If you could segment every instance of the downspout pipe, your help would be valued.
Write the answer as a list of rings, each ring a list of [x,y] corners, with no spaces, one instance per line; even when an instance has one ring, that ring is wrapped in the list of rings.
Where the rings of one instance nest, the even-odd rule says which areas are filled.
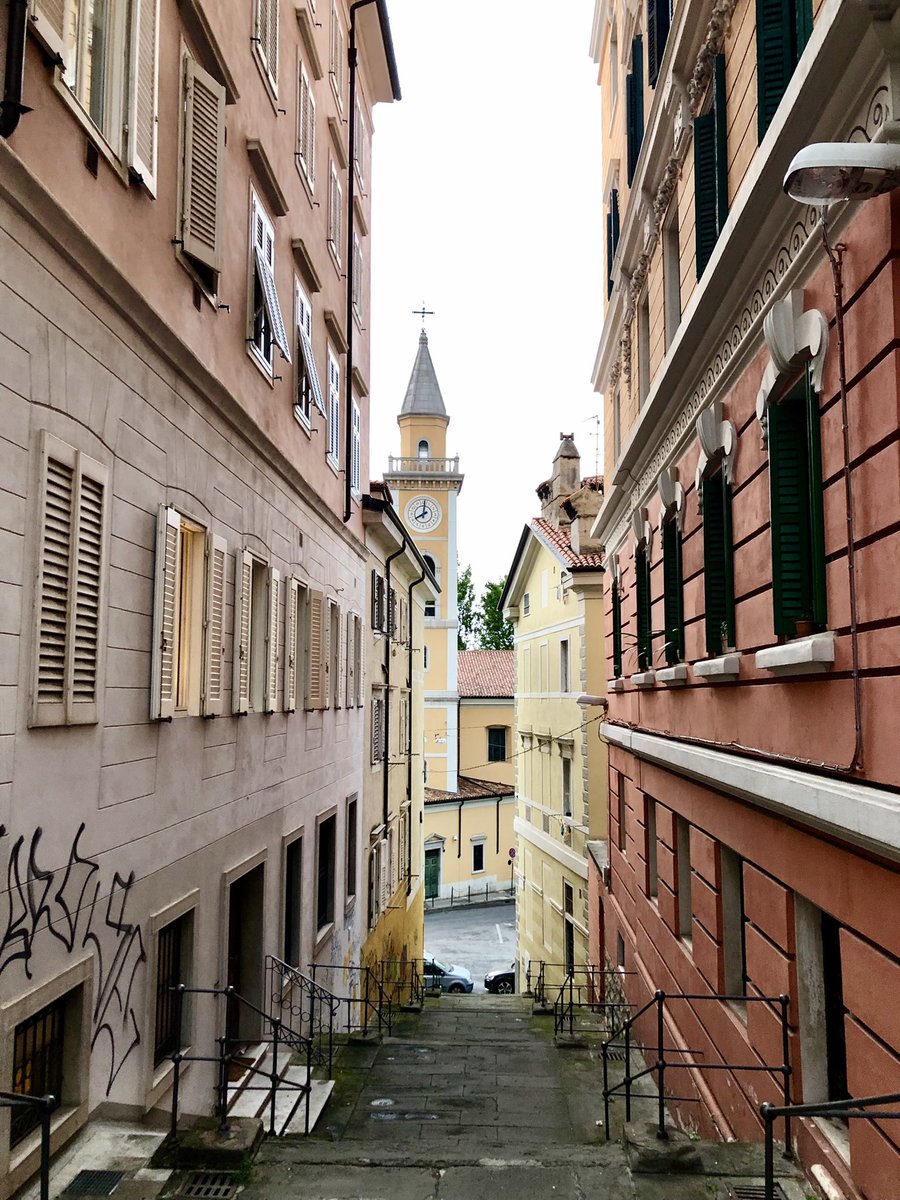
[[[32,110],[22,103],[28,12],[28,0],[8,0],[8,11],[3,99],[0,103],[0,136],[7,139],[16,131],[21,115]]]
[[[393,98],[399,100],[401,95],[385,0],[355,0],[350,7],[348,47],[349,85],[349,144],[346,262],[346,372],[344,418],[345,423],[344,452],[345,457],[344,524],[350,521],[352,514],[352,489],[353,415],[352,384],[354,341],[354,324],[353,301],[355,283],[353,245],[355,229],[355,182],[356,130],[355,113],[356,105],[358,54],[356,39],[356,11],[372,3],[376,3]],[[24,5],[28,0],[18,0]]]
[[[391,563],[406,552],[408,545],[407,537],[404,531],[402,545],[385,559],[385,602],[387,614],[387,628],[385,642],[384,665],[386,696],[384,724],[385,751],[383,773],[383,822],[386,829],[389,822],[389,788],[391,687],[392,615],[390,602],[391,588]]]
[[[409,635],[407,645],[407,686],[409,693],[409,702],[407,706],[407,728],[406,735],[407,757],[407,785],[406,790],[407,800],[411,802],[413,761],[412,746],[413,694],[413,664],[412,660],[413,650],[412,630],[413,626],[412,616],[413,590],[425,580],[425,571],[419,577],[411,582],[408,588],[407,606]],[[411,893],[412,884],[411,867],[407,870],[407,896]],[[410,825],[410,842],[412,835],[412,829]]]

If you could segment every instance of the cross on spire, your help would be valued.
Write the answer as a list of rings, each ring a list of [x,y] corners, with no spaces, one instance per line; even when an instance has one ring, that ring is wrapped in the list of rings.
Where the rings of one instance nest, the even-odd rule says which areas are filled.
[[[420,317],[422,321],[422,332],[425,333],[425,318],[430,315],[435,315],[433,310],[427,310],[425,307],[425,303],[423,299],[423,304],[421,310],[413,310],[413,315],[416,315]]]

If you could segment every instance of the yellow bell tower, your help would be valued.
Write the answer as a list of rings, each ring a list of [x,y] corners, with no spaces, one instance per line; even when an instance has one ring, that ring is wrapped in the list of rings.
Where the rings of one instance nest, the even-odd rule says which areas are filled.
[[[397,421],[401,432],[401,456],[390,457],[385,479],[391,490],[397,510],[441,588],[435,604],[425,609],[425,742],[424,746],[425,780],[427,787],[456,792],[458,784],[457,595],[457,497],[463,481],[458,458],[447,458],[446,437],[449,422],[428,346],[427,334],[423,328],[406,395]]]

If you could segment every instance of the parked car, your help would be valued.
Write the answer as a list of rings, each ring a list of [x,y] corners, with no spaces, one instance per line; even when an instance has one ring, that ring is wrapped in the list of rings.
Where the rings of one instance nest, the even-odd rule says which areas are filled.
[[[509,968],[503,968],[489,972],[484,979],[484,985],[487,992],[504,995],[513,994],[516,989],[515,963]]]
[[[447,966],[428,953],[424,957],[424,965],[425,987],[430,990],[439,990],[455,994],[473,992],[474,983],[471,973],[465,968],[458,965]]]

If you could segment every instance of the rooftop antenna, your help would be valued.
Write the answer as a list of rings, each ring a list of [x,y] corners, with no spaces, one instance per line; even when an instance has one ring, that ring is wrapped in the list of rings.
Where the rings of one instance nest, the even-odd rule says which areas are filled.
[[[594,429],[590,436],[595,440],[595,475],[600,475],[600,429],[601,417],[599,413],[586,418],[584,424],[590,421],[594,423]]]

